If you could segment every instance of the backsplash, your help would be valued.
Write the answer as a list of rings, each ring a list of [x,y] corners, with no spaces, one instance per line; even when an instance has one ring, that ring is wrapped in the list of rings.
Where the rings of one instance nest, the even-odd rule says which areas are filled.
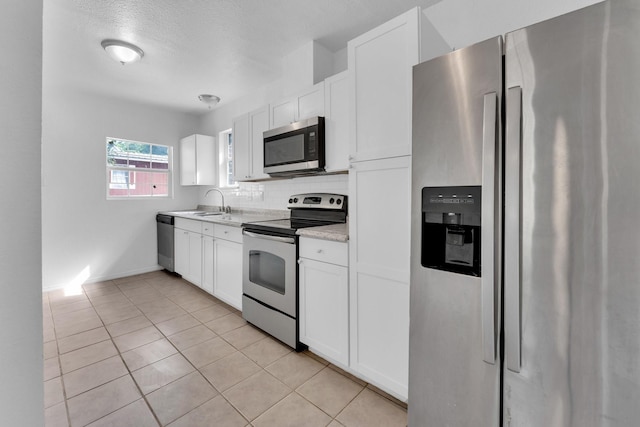
[[[292,194],[323,192],[348,195],[348,174],[337,174],[335,175],[326,175],[269,181],[240,183],[238,188],[221,189],[225,197],[225,204],[234,208],[276,209],[281,210],[286,209],[288,199]],[[219,205],[219,195],[212,193],[204,200],[204,194],[208,188],[204,188],[201,194],[199,204],[206,205]]]

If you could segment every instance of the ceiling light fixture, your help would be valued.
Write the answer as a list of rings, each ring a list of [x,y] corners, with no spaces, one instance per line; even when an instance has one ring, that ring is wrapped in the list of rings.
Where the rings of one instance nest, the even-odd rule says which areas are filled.
[[[216,105],[220,102],[220,98],[218,96],[209,94],[202,94],[198,96],[199,100],[207,105],[209,109]]]
[[[115,60],[119,62],[123,65],[138,61],[144,56],[144,52],[138,47],[130,43],[118,40],[110,39],[106,39],[101,42],[101,45],[108,54]]]

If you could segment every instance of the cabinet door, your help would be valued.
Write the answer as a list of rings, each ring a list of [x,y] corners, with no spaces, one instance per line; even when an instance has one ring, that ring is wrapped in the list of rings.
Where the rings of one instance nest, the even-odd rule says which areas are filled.
[[[347,170],[349,162],[348,158],[349,154],[349,113],[348,100],[349,94],[348,90],[349,84],[348,71],[345,71],[329,78],[325,80],[325,148],[326,168],[327,172],[343,171]]]
[[[297,102],[296,121],[307,119],[316,116],[325,116],[324,82],[320,82],[307,90],[299,94],[297,98]]]
[[[251,154],[251,148],[249,126],[249,114],[245,114],[233,120],[233,159],[234,179],[237,181],[245,181],[250,178],[252,161]]]
[[[251,137],[252,159],[252,166],[251,179],[264,179],[269,177],[269,175],[264,173],[264,151],[263,132],[269,129],[269,107],[267,106],[249,113],[249,121]]]
[[[282,100],[272,104],[270,108],[271,112],[271,120],[270,127],[271,129],[290,124],[296,121],[297,113],[297,98],[290,98],[288,99]]]
[[[191,135],[180,140],[180,181],[181,185],[197,185],[196,168],[196,139],[195,135]]]
[[[178,228],[174,228],[174,249],[175,265],[174,263],[175,272],[183,276],[188,275],[189,269],[189,232]]]
[[[299,264],[299,276],[300,341],[306,344],[313,350],[335,363],[347,367],[349,363],[349,342],[348,271],[347,267],[301,258]]]
[[[202,243],[202,289],[213,295],[214,289],[214,239],[210,236],[202,236]]]
[[[353,163],[349,173],[349,185],[351,193],[349,230],[350,242],[350,297],[351,367],[362,374],[371,382],[403,399],[407,398],[408,376],[409,307],[410,206],[411,160],[409,156],[388,159]],[[390,209],[380,209],[380,200]]]
[[[214,239],[214,295],[225,302],[241,311],[242,308],[242,244],[220,239]]]
[[[199,185],[216,185],[217,183],[216,151],[215,138],[211,136],[203,135],[195,135],[196,145],[196,183]]]
[[[189,252],[188,265],[189,265],[187,274],[182,276],[188,281],[200,287],[202,286],[202,235],[199,233],[189,232],[188,239]]]
[[[350,107],[352,127],[351,136],[352,146],[350,152],[354,161],[358,161],[407,155],[411,153],[412,91],[412,66],[419,62],[419,9],[415,8],[400,16],[353,40],[348,43],[348,68],[351,72]]]

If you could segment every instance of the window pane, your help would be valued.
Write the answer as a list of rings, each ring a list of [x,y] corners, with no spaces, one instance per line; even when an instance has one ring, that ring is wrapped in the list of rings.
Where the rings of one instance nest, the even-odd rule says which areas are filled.
[[[168,173],[162,172],[145,172],[137,171],[135,179],[135,189],[130,191],[130,196],[168,196]]]
[[[152,155],[157,156],[163,156],[167,158],[168,158],[168,147],[163,146],[153,145],[152,148]]]

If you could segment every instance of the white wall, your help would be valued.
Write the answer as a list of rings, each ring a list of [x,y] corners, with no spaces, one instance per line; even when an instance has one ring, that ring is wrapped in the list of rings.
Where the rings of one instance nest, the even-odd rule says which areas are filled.
[[[0,17],[0,95],[0,135],[3,151],[0,161],[0,198],[3,202],[0,211],[0,269],[2,275],[0,282],[0,403],[0,424],[10,426],[43,426],[43,382],[41,266],[41,232],[40,185],[42,62],[42,1],[10,0],[4,3]]]
[[[106,200],[105,140],[106,136],[174,146],[174,167],[179,164],[178,139],[196,132],[197,120],[194,116],[56,88],[54,83],[47,80],[47,63],[45,54],[43,94],[43,184],[42,202],[43,222],[43,288],[47,290],[72,284],[81,279],[91,282],[134,274],[157,269],[157,255],[155,213],[159,211],[195,207],[199,196],[197,187],[180,187],[178,176],[174,178],[174,199],[158,199]]]

